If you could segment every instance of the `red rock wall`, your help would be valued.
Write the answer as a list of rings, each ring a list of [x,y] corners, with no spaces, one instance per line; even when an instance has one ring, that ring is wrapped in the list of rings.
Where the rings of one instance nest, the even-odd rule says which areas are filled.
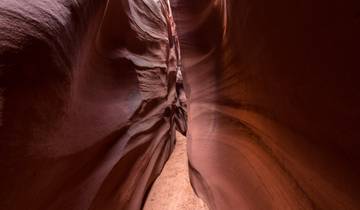
[[[133,210],[140,209],[150,186],[161,171],[174,146],[176,121],[181,126],[182,120],[177,117],[176,77],[178,69],[177,47],[171,27],[171,12],[166,1],[150,2],[139,1],[65,0],[55,0],[17,1],[9,0],[0,2],[0,71],[1,90],[0,171],[0,210],[22,209],[57,210],[72,209],[76,210],[95,209],[103,210],[110,209]]]
[[[1,113],[0,142],[0,209],[62,210],[109,209],[140,210],[148,190],[173,149],[175,128],[186,131],[184,109],[179,109],[185,100],[177,100],[182,91],[176,90],[178,67],[182,63],[189,118],[188,145],[192,183],[196,191],[208,204],[211,209],[228,210],[243,209],[360,209],[359,177],[360,169],[358,121],[360,117],[359,105],[358,60],[360,43],[359,16],[360,4],[357,0],[329,1],[321,0],[311,1],[277,0],[273,1],[207,0],[173,0],[172,4],[183,56],[181,63],[174,24],[166,1],[122,0],[38,0],[34,1],[14,0],[2,0],[0,4],[0,106]]]
[[[189,119],[189,157],[192,170],[191,177],[197,193],[206,200],[212,209],[360,209],[359,173],[360,165],[359,123],[360,115],[359,106],[360,102],[358,81],[360,37],[359,1],[291,1],[280,0],[272,1],[184,1],[174,1],[173,8],[180,37],[183,54],[185,86],[188,95]]]

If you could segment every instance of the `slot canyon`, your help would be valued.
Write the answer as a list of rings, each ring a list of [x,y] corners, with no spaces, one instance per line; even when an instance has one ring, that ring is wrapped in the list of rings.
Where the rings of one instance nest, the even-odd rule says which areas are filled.
[[[0,0],[0,210],[272,210],[360,210],[360,0],[78,0]]]

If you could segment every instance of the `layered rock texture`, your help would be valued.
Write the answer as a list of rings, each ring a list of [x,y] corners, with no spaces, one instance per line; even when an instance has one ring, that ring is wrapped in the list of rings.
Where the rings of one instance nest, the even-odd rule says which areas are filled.
[[[167,1],[81,1],[47,0],[25,1],[0,1],[0,39],[2,106],[1,148],[0,208],[5,210],[20,209],[68,209],[135,210],[141,208],[151,185],[158,175],[173,149],[175,141],[175,126],[185,133],[183,114],[176,89],[181,80],[177,78],[180,63],[178,44],[170,8]]]
[[[355,209],[360,209],[360,134],[358,130],[360,118],[360,86],[358,81],[360,38],[360,2],[356,0],[302,0],[251,1],[247,0],[153,0],[1,0],[0,8],[0,209],[68,210],[137,210],[142,208],[152,185],[175,147],[175,129],[187,134],[190,177],[195,193],[205,201],[210,210],[261,209]]]

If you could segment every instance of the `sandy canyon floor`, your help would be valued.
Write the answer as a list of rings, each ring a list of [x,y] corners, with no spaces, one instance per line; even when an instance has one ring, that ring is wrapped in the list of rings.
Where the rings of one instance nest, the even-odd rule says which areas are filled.
[[[188,173],[188,162],[186,150],[186,138],[177,132],[176,140],[177,138],[176,146],[174,151],[165,166],[161,174],[154,184],[150,192],[147,200],[144,207],[144,210],[208,210],[206,204],[200,199],[196,196],[191,186]]]

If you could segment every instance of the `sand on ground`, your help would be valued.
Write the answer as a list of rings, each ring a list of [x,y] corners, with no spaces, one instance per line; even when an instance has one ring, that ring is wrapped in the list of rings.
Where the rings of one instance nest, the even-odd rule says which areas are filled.
[[[176,146],[172,154],[166,164],[161,174],[155,182],[150,192],[144,207],[144,210],[208,210],[206,204],[200,199],[196,196],[191,186],[189,178],[188,165],[187,153],[186,146],[186,138],[178,132],[176,138],[177,139]]]

